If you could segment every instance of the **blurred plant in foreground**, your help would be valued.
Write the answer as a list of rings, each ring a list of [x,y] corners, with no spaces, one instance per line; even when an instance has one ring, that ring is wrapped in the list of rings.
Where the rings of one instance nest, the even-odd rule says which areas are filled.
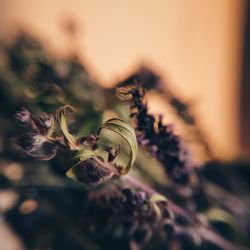
[[[238,162],[230,163],[223,163],[212,160],[211,150],[187,105],[169,90],[161,91],[158,76],[149,69],[143,68],[122,81],[113,89],[102,88],[91,78],[76,56],[62,60],[54,57],[43,48],[40,43],[26,34],[22,34],[12,43],[2,43],[0,49],[0,107],[1,111],[0,152],[1,156],[0,169],[0,211],[6,225],[10,225],[20,240],[20,248],[35,249],[98,249],[112,250],[167,249],[171,250],[184,249],[247,249],[250,245],[248,234],[250,229],[249,200],[249,180],[250,172],[249,163]],[[192,135],[206,150],[209,161],[200,166],[190,151],[188,143],[181,136],[176,134],[171,124],[164,124],[163,118],[150,113],[147,106],[147,92],[153,89],[160,92],[188,128],[192,127]],[[102,121],[111,111],[113,118]]]

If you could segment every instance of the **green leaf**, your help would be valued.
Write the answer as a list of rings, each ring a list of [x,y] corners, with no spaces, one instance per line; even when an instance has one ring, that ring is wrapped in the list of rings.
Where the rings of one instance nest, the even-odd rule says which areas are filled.
[[[121,137],[125,139],[129,146],[130,150],[129,156],[130,158],[128,164],[121,171],[121,175],[127,174],[133,165],[136,159],[138,151],[138,146],[136,137],[134,129],[131,127],[129,123],[121,119],[117,118],[112,118],[104,123],[101,127],[98,133],[100,133],[102,129],[106,129],[116,133],[120,135]]]
[[[72,150],[78,150],[79,148],[76,137],[69,133],[69,132],[66,120],[66,111],[73,112],[73,108],[69,105],[67,105],[62,107],[57,110],[57,118],[59,126],[65,138],[67,144],[70,148]]]

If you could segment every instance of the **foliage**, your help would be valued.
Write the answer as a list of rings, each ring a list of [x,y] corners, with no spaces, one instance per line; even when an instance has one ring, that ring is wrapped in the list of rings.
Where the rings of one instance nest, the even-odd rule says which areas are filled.
[[[0,205],[2,194],[11,191],[15,198],[9,207],[0,206],[0,210],[6,221],[20,237],[25,249],[85,249],[89,250],[142,249],[242,249],[250,246],[248,234],[250,228],[249,217],[249,164],[240,162],[230,163],[222,163],[210,160],[201,166],[195,163],[195,156],[191,156],[188,143],[181,136],[176,134],[172,126],[163,122],[163,116],[157,117],[149,112],[146,100],[146,91],[157,90],[165,99],[188,129],[192,128],[192,134],[198,144],[204,147],[207,154],[207,160],[212,158],[212,152],[189,107],[169,90],[163,90],[158,76],[149,69],[142,68],[118,84],[115,89],[106,89],[100,86],[92,79],[76,56],[65,59],[59,59],[48,53],[38,41],[26,34],[21,34],[13,43],[1,43],[0,92],[1,126],[0,137],[1,142],[0,183]],[[114,117],[103,121],[107,110],[112,111]],[[130,121],[125,120],[130,116]]]

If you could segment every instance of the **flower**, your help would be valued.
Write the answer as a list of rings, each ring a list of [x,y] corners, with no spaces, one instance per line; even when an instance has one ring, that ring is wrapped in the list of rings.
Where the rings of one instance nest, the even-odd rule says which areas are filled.
[[[175,183],[183,185],[188,184],[193,166],[189,158],[189,154],[181,138],[175,134],[171,125],[163,125],[162,116],[160,116],[157,122],[153,115],[149,114],[147,105],[144,99],[145,92],[142,88],[140,83],[136,81],[132,83],[122,83],[117,86],[118,96],[122,99],[129,100],[131,112],[130,116],[133,118],[136,128],[138,141],[152,153],[163,165],[170,179]]]
[[[51,159],[56,155],[57,151],[57,147],[54,143],[50,141],[44,136],[36,132],[31,132],[23,135],[18,138],[17,143],[18,145],[22,147],[23,151],[30,156],[42,160],[47,160]]]
[[[27,108],[23,108],[17,113],[16,113],[15,117],[19,124],[27,128],[31,131],[19,137],[16,142],[23,150],[28,155],[41,160],[48,160],[53,158],[57,153],[57,146],[55,142],[51,136],[54,130],[54,116],[50,115],[44,114],[40,116],[33,115]]]

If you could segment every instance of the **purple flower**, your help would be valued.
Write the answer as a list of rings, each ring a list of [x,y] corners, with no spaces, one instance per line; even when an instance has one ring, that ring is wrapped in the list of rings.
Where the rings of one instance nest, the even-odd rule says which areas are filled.
[[[51,159],[56,155],[57,151],[57,146],[53,143],[49,141],[46,137],[36,132],[31,132],[19,137],[17,141],[17,144],[22,147],[23,151],[30,156],[42,160],[47,160]]]
[[[17,143],[23,150],[28,155],[41,160],[48,160],[52,158],[56,155],[57,151],[57,146],[55,142],[51,136],[52,136],[54,129],[54,116],[50,115],[44,114],[40,116],[37,116],[33,114],[25,108],[22,108],[20,112],[16,113],[15,117],[19,124],[27,128],[31,131],[21,136],[17,139]]]
[[[149,114],[147,105],[144,100],[144,92],[142,88],[141,89],[141,84],[135,81],[131,84],[123,83],[117,86],[118,91],[118,95],[123,99],[130,101],[131,117],[134,119],[136,128],[138,141],[145,147],[163,164],[168,175],[171,180],[176,183],[180,184],[185,185],[189,182],[191,169],[194,167],[190,161],[188,152],[183,142],[180,137],[175,134],[173,130],[172,125],[164,125],[162,122],[162,116],[160,116],[157,123],[156,123],[154,115]]]

